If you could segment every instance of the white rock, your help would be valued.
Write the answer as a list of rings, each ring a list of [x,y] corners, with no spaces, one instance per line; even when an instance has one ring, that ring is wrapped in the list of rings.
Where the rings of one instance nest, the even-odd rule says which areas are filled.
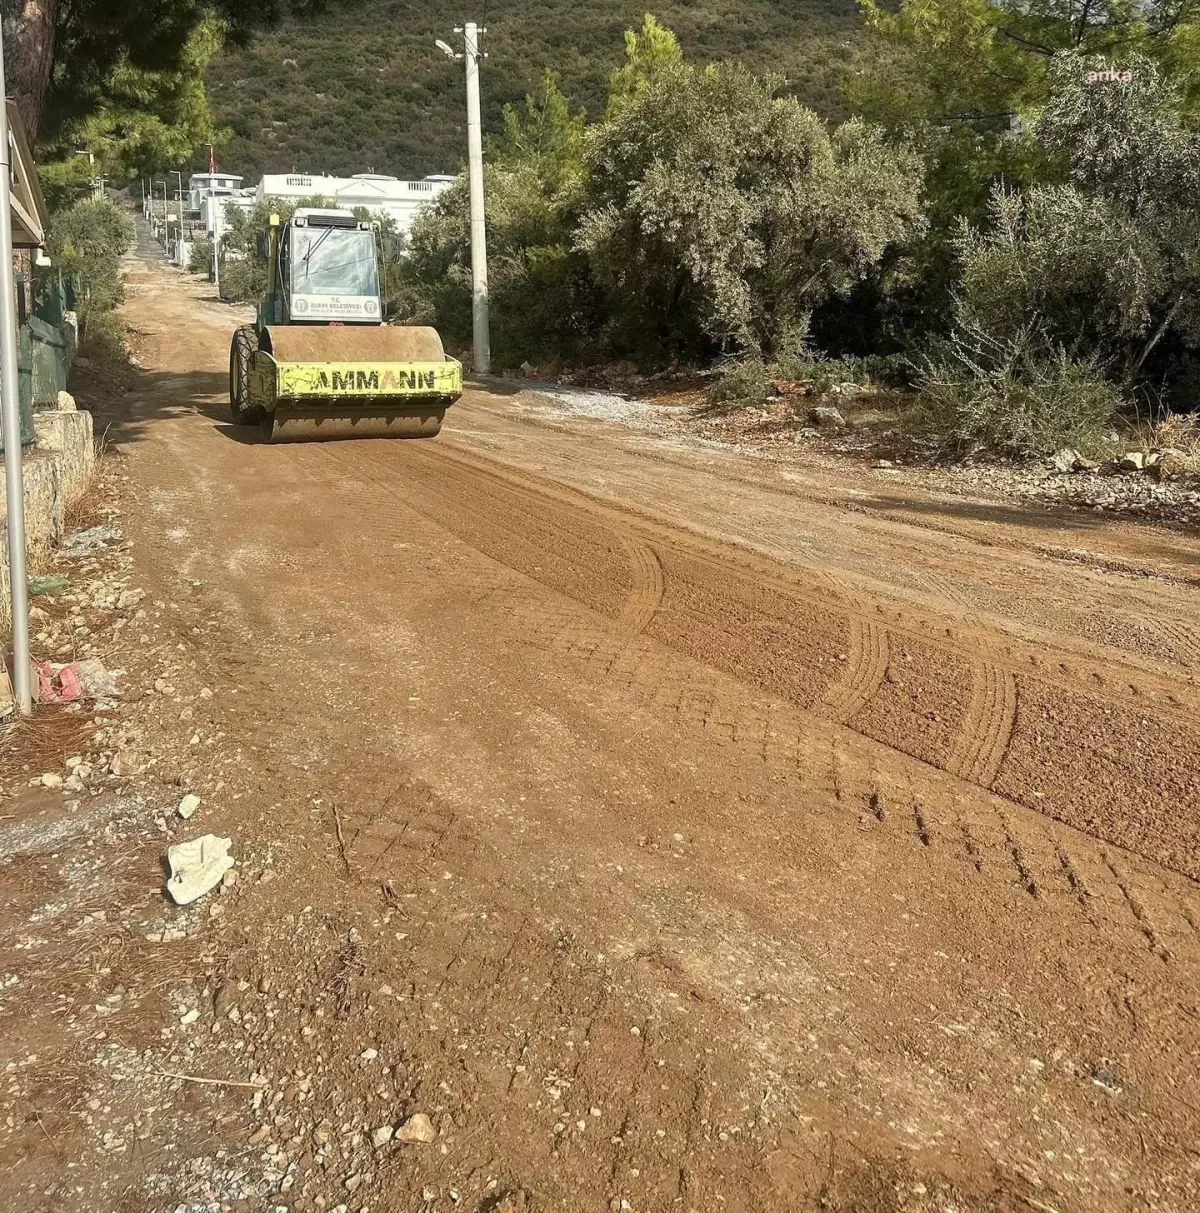
[[[424,1113],[416,1113],[405,1121],[395,1132],[394,1138],[397,1142],[420,1144],[429,1144],[436,1140],[436,1132],[428,1116]]]
[[[818,406],[810,410],[808,416],[809,421],[819,426],[830,427],[840,429],[845,428],[847,423],[839,410],[831,406]]]
[[[51,772],[47,772],[42,775],[40,779],[41,785],[48,788],[61,788],[63,784],[63,777],[57,773]]]
[[[189,819],[201,805],[201,798],[193,794],[189,793],[182,798],[177,808],[177,812],[180,817],[184,819]]]
[[[360,1059],[365,1062],[370,1062],[374,1060],[378,1057],[378,1052],[374,1047],[369,1047],[360,1054]]]
[[[375,1148],[380,1148],[391,1141],[394,1133],[393,1127],[389,1125],[376,1128],[372,1133],[371,1137],[372,1143]]]
[[[183,1015],[180,1019],[181,1026],[189,1026],[197,1021],[200,1017],[200,1010],[193,1008]]]
[[[137,774],[140,769],[140,765],[135,754],[127,749],[121,749],[115,753],[109,763],[109,769],[112,774],[119,777],[127,777]]]

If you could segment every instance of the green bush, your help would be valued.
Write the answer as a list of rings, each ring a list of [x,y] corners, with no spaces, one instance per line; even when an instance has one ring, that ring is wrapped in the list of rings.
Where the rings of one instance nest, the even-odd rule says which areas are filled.
[[[598,349],[603,320],[601,300],[584,255],[572,246],[570,193],[563,195],[539,177],[533,165],[487,166],[489,282],[493,359],[499,367],[561,359],[586,359]],[[469,345],[471,332],[471,283],[468,194],[462,179],[419,215],[412,230],[408,254],[399,267],[401,289],[396,314],[407,322],[432,323],[454,349]]]
[[[902,385],[907,375],[896,359],[877,356],[835,359],[826,358],[814,351],[805,351],[797,354],[786,355],[774,362],[766,362],[756,354],[729,360],[720,365],[707,394],[709,403],[715,405],[762,400],[770,396],[774,382],[806,383],[812,395],[823,395],[836,385],[845,383]]]
[[[1051,354],[1042,353],[1043,341],[1027,329],[1010,338],[996,339],[977,327],[960,329],[936,346],[921,368],[917,423],[949,453],[968,455],[981,450],[1008,456],[1045,455],[1068,446],[1087,454],[1103,453],[1107,445],[1106,435],[1123,403],[1121,395],[1094,360],[1075,361],[1061,348]]]
[[[80,349],[93,363],[126,365],[128,329],[116,311],[109,311],[94,314],[85,331],[81,336]]]
[[[111,310],[123,297],[120,262],[135,238],[135,226],[130,216],[112,202],[99,199],[85,199],[77,202],[51,217],[48,250],[56,266],[79,275],[79,311],[81,323],[85,328],[92,316]]]
[[[743,358],[729,360],[720,366],[707,394],[709,403],[715,405],[752,402],[766,398],[769,393],[772,369],[760,357],[750,356]]]
[[[191,245],[188,268],[190,272],[211,275],[213,254],[213,241],[209,238],[204,237],[196,239]]]
[[[576,236],[627,340],[690,356],[714,346],[757,352],[770,359],[801,347],[807,338],[812,310],[876,269],[889,251],[923,229],[920,164],[909,148],[886,140],[880,130],[855,119],[833,130],[784,92],[781,78],[755,75],[738,64],[699,69],[684,63],[661,67],[639,93],[594,130],[585,160],[584,205]]]

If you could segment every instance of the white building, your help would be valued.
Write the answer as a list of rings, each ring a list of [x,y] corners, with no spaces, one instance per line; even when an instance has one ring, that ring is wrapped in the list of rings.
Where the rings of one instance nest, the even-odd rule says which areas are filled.
[[[456,178],[443,175],[433,175],[418,181],[408,181],[385,175],[370,173],[358,174],[348,178],[309,174],[265,174],[257,188],[257,197],[295,201],[316,197],[324,199],[334,206],[347,209],[363,206],[373,213],[389,216],[402,234],[408,234],[419,209],[449,188]]]
[[[206,233],[212,234],[226,231],[228,227],[228,214],[233,209],[251,210],[258,201],[257,191],[253,186],[228,193],[210,194],[204,198],[199,211],[200,223]]]
[[[214,173],[195,173],[190,175],[188,191],[188,210],[192,216],[200,216],[204,210],[207,199],[214,197],[229,196],[239,191],[242,186],[243,178],[235,174],[216,172]]]

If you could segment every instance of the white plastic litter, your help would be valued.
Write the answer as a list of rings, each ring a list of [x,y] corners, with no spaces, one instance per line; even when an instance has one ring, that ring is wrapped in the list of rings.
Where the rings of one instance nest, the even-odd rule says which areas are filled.
[[[120,696],[121,692],[118,686],[116,672],[107,670],[98,658],[88,658],[78,661],[77,668],[79,677],[85,696],[95,699],[107,699]]]
[[[168,847],[167,857],[171,873],[167,886],[169,894],[178,905],[190,904],[216,887],[221,881],[226,871],[233,867],[235,861],[228,853],[233,840],[209,834]]]

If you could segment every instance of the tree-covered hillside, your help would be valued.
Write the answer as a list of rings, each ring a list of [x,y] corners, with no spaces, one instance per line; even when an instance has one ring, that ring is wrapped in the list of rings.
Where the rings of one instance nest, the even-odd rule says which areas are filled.
[[[222,167],[253,178],[265,171],[390,172],[403,176],[458,170],[465,150],[465,109],[462,64],[449,61],[432,45],[435,38],[457,41],[451,30],[465,18],[485,19],[485,4],[464,7],[459,0],[358,0],[316,20],[288,23],[256,40],[248,50],[226,50],[211,66],[209,76],[216,121],[233,132],[221,155]],[[844,116],[836,83],[860,24],[853,0],[609,0],[488,0],[483,83],[486,128],[497,131],[501,107],[536,89],[545,68],[557,71],[568,97],[594,114],[602,106],[609,75],[623,61],[623,31],[638,26],[648,7],[676,32],[692,61],[740,59],[757,71],[775,70],[787,78],[790,90],[823,115]]]

